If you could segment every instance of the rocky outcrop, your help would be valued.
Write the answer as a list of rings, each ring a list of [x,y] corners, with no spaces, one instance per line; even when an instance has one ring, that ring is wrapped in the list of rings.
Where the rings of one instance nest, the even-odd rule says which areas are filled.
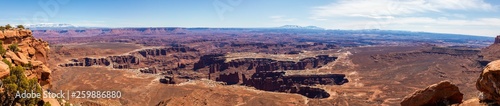
[[[12,59],[15,64],[27,64],[29,63],[26,57],[22,56],[19,56],[15,53],[11,51],[7,51],[5,54],[5,57],[8,58]]]
[[[471,48],[461,47],[434,47],[430,50],[422,51],[425,53],[430,53],[445,54],[454,56],[473,55],[477,55],[480,51],[481,50],[476,50]]]
[[[240,73],[239,75],[237,71],[236,73],[231,73],[218,75],[220,76],[216,78],[216,81],[219,81],[224,82],[229,85],[238,84],[240,82],[241,78]]]
[[[3,62],[0,62],[0,79],[6,77],[10,74],[10,69],[8,65]]]
[[[31,30],[17,29],[15,30],[4,30],[0,32],[0,39],[4,39],[16,37],[23,37],[32,36],[32,32]]]
[[[164,78],[160,78],[159,80],[161,83],[168,84],[175,84],[174,78],[170,76],[164,76]]]
[[[208,54],[210,55],[205,55],[201,56],[198,62],[194,64],[193,69],[193,70],[197,71],[198,70],[207,67],[205,66],[210,66],[218,64],[224,64],[225,62],[224,54]],[[219,67],[217,66],[213,66],[215,67],[210,67],[210,73],[213,73],[213,70],[216,70],[211,68]],[[224,70],[222,69],[217,69],[220,70]]]
[[[285,75],[286,70],[294,71],[319,68],[331,62],[335,61],[338,57],[332,57],[328,55],[320,55],[313,57],[304,58],[297,61],[284,61],[265,58],[240,58],[227,61],[224,54],[211,54],[202,56],[198,62],[194,64],[193,70],[206,73],[208,74],[208,78],[225,83],[229,85],[239,84],[254,87],[260,90],[280,92],[295,93],[303,95],[310,98],[326,98],[330,96],[324,89],[310,87],[316,85],[341,85],[348,82],[344,74],[299,75]]]
[[[109,56],[101,58],[92,58],[88,57],[70,60],[70,62],[58,65],[64,67],[85,66],[83,67],[98,66],[111,67],[115,69],[140,69],[141,72],[148,73],[156,74],[161,70],[173,70],[187,67],[186,64],[177,62],[182,59],[185,60],[194,59],[193,55],[184,55],[187,53],[193,52],[198,50],[187,47],[175,46],[174,47],[162,48],[157,48],[145,49],[133,52],[126,55],[113,56]],[[169,64],[178,64],[177,66]]]
[[[462,103],[463,95],[457,86],[448,81],[443,81],[436,84],[431,85],[423,90],[419,90],[405,97],[401,103],[402,106],[435,106],[448,105]]]
[[[479,57],[478,61],[482,66],[486,66],[489,62],[500,59],[500,55],[497,54],[500,54],[500,35],[495,38],[495,42],[491,45],[487,47],[482,49],[479,55]]]
[[[291,93],[297,93],[305,96],[311,98],[326,98],[330,96],[325,90],[318,88],[314,88],[309,86],[318,85],[341,85],[348,82],[344,74],[333,74],[311,75],[285,75],[285,72],[259,72],[254,74],[249,78],[243,78],[244,82],[243,85],[255,87],[257,89],[268,91],[284,92]]]
[[[224,71],[227,69],[253,70],[257,72],[264,71],[291,70],[301,70],[319,68],[331,62],[335,61],[338,57],[331,57],[327,55],[319,55],[315,57],[312,57],[301,59],[297,62],[293,61],[281,61],[265,58],[249,58],[235,59],[225,63],[225,59],[220,53],[215,55],[206,55],[201,57],[198,63],[195,63],[194,70],[198,70],[207,66],[209,67],[209,73],[220,72]]]
[[[167,55],[167,53],[180,52],[184,52],[182,53],[189,52],[196,52],[197,50],[192,48],[186,47],[172,47],[170,48],[151,49],[147,49],[139,51],[137,52],[140,54],[144,57],[150,56],[154,56]]]
[[[0,31],[0,39],[4,43],[0,45],[7,50],[5,54],[0,59],[6,60],[0,62],[0,79],[9,75],[9,66],[4,62],[12,63],[12,66],[23,66],[29,73],[27,74],[28,78],[38,78],[38,80],[41,85],[50,84],[49,82],[51,71],[47,66],[48,53],[49,49],[48,43],[39,39],[34,38],[32,34],[31,30],[21,29],[13,29],[9,30]],[[12,50],[7,46],[12,45],[17,45],[17,50]]]
[[[495,44],[500,44],[500,35],[498,35],[495,39],[494,45]]]
[[[500,60],[497,60],[490,63],[486,66],[478,79],[476,83],[476,87],[481,93],[479,99],[484,102],[488,102],[496,104],[500,104]]]

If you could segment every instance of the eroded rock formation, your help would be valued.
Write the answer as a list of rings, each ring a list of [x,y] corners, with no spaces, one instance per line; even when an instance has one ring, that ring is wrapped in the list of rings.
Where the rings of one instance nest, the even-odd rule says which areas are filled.
[[[326,98],[330,96],[325,90],[319,88],[309,87],[316,85],[341,85],[348,82],[344,74],[333,74],[311,75],[285,75],[286,72],[258,72],[253,74],[250,78],[243,78],[244,82],[243,85],[255,87],[257,89],[268,91],[272,91],[292,93],[297,93],[305,96],[311,98]],[[235,81],[233,79],[228,81]],[[234,75],[235,74],[229,74]]]
[[[485,66],[490,62],[495,60],[499,60],[500,59],[500,55],[497,54],[500,54],[500,35],[495,38],[495,42],[491,45],[487,47],[482,49],[479,55],[479,57],[478,62]]]
[[[229,85],[234,85],[236,84],[255,87],[257,89],[268,91],[295,93],[303,95],[310,98],[326,98],[330,96],[326,91],[320,88],[315,88],[314,85],[341,85],[348,82],[344,74],[298,75],[285,75],[285,71],[296,71],[320,68],[336,60],[337,57],[326,55],[320,55],[294,60],[278,60],[266,58],[237,58],[230,60],[223,54],[209,54],[201,56],[196,56],[197,50],[188,47],[180,46],[174,46],[166,48],[159,48],[145,49],[130,53],[126,55],[116,56],[110,56],[102,58],[87,58],[73,59],[68,63],[59,65],[64,67],[79,66],[100,66],[111,67],[117,69],[137,69],[142,73],[161,74],[166,76],[158,80],[162,83],[173,84],[188,79],[197,79],[206,78],[222,82]],[[169,65],[172,68],[164,68]],[[190,61],[195,59],[199,61]]]
[[[338,57],[331,57],[327,55],[319,55],[315,57],[312,57],[301,59],[297,62],[293,61],[282,61],[265,58],[244,58],[231,60],[228,62],[224,62],[227,60],[219,54],[220,55],[206,55],[201,57],[199,62],[195,64],[193,70],[198,70],[205,67],[209,66],[209,72],[211,73],[224,71],[228,69],[236,69],[251,70],[255,70],[256,72],[265,71],[288,70],[301,70],[319,68],[331,62],[335,61]]]
[[[470,48],[464,47],[434,47],[430,50],[422,51],[425,53],[431,53],[444,54],[456,56],[462,56],[466,55],[464,56],[471,55],[476,55],[481,51],[479,50],[475,50]]]
[[[495,39],[494,45],[495,44],[500,44],[500,35],[498,35]]]
[[[129,69],[148,68],[148,70],[143,70],[144,72],[149,73],[156,73],[158,68],[150,67],[155,65],[160,66],[167,66],[163,64],[173,64],[181,59],[194,59],[194,57],[190,55],[181,55],[183,54],[176,55],[172,55],[171,57],[167,54],[178,53],[182,53],[193,52],[197,50],[191,48],[185,47],[170,47],[168,48],[158,48],[146,49],[130,53],[129,55],[110,56],[102,58],[92,58],[88,57],[76,59],[72,59],[70,62],[63,64],[58,65],[63,67],[82,66],[87,66],[85,67],[94,66],[109,66],[116,69]],[[186,67],[181,62],[176,66],[168,66],[168,69],[173,69],[182,67]],[[174,60],[169,60],[165,58],[174,58]],[[149,70],[153,68],[155,70]]]
[[[31,30],[21,29],[14,29],[8,30],[0,31],[0,40],[4,43],[0,45],[7,50],[5,54],[0,57],[0,59],[5,60],[0,62],[0,78],[3,78],[9,75],[9,66],[5,62],[12,63],[12,66],[22,66],[29,71],[27,74],[28,78],[38,78],[39,83],[43,86],[44,85],[49,84],[49,82],[51,71],[47,66],[48,53],[49,49],[48,43],[39,39],[34,38],[32,34]],[[9,48],[10,45],[17,45],[16,50],[13,50],[13,48]]]
[[[405,97],[401,103],[402,106],[435,106],[448,105],[462,103],[463,95],[457,86],[448,81],[442,81],[438,83],[431,85],[426,88],[422,90],[419,90]]]
[[[481,92],[479,99],[484,102],[488,102],[496,104],[500,104],[500,60],[497,60],[490,63],[486,66],[478,79],[476,84],[476,88]]]

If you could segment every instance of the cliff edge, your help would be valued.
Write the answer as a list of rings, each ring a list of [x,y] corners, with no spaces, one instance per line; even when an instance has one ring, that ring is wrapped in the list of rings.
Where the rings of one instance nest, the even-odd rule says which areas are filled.
[[[0,74],[0,79],[2,79],[9,76],[11,67],[21,66],[26,70],[24,74],[29,78],[37,78],[39,83],[43,86],[49,84],[49,82],[51,71],[47,66],[47,61],[48,57],[49,47],[48,43],[39,39],[34,38],[31,30],[23,29],[10,29],[6,30],[0,31],[0,43],[1,47],[0,52],[1,56],[0,57]]]

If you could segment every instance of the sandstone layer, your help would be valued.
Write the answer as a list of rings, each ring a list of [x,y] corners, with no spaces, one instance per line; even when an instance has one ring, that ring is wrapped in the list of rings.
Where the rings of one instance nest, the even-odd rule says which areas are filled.
[[[423,90],[419,90],[410,95],[406,96],[401,103],[402,106],[429,106],[433,105],[434,106],[449,105],[453,104],[462,103],[463,95],[459,90],[459,88],[450,82],[448,81],[443,81],[436,84],[431,85]]]
[[[0,62],[0,79],[9,75],[9,66],[5,62],[12,63],[12,66],[22,66],[29,70],[25,74],[30,78],[38,78],[39,82],[42,86],[48,84],[49,82],[51,71],[47,66],[49,48],[48,43],[39,39],[34,38],[32,34],[31,30],[21,29],[15,29],[9,30],[0,31],[0,39],[4,43],[0,45],[7,50],[6,51],[5,55],[1,56],[0,59],[5,60]],[[11,50],[14,48],[9,48],[9,45],[18,45],[16,50]]]
[[[500,60],[496,60],[488,64],[484,69],[477,81],[476,86],[477,88],[481,93],[480,97],[479,97],[481,101],[488,102],[493,102],[497,104],[500,104],[500,92],[499,94],[500,88]]]

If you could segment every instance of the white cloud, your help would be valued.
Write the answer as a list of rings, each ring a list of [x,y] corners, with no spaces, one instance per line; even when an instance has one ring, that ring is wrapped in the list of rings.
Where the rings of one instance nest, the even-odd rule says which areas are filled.
[[[353,21],[331,20],[327,22],[335,25],[333,26],[321,26],[330,29],[388,29],[397,30],[420,31],[432,32],[449,33],[465,34],[476,35],[481,35],[490,36],[499,35],[500,33],[498,30],[500,26],[500,18],[488,18],[466,19],[450,19],[442,17],[438,18],[422,17],[406,17],[402,18],[397,18],[386,20],[359,20]]]
[[[268,17],[270,18],[275,22],[292,22],[298,20],[294,18],[286,18],[285,16],[279,15],[274,15],[276,16],[272,16]]]
[[[500,18],[498,16],[491,16],[487,17],[483,16],[467,16],[464,14],[469,14],[475,12],[497,14],[498,6],[487,3],[482,0],[340,0],[329,4],[312,8],[310,19],[318,21],[321,21],[322,27],[334,29],[389,29],[400,30],[421,31],[464,34],[493,36],[499,34],[498,30],[500,27]]]
[[[442,12],[446,10],[454,10],[489,11],[493,11],[497,8],[492,5],[481,0],[342,0],[323,6],[313,7],[311,19],[325,20],[325,19],[333,17],[357,17],[380,18],[385,18],[390,17],[412,15],[412,14],[432,12]]]

